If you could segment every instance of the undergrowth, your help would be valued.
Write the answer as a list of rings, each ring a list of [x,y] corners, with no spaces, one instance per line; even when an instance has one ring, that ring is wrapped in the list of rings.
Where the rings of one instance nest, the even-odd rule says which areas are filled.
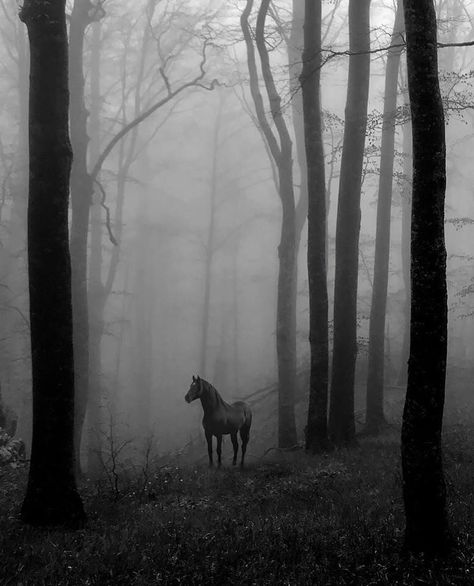
[[[5,585],[173,585],[282,584],[293,585],[398,584],[461,585],[474,583],[473,505],[472,482],[474,475],[472,439],[468,427],[452,426],[446,432],[446,472],[448,485],[450,521],[457,546],[450,558],[436,561],[402,557],[401,549],[404,524],[399,457],[398,432],[393,431],[378,439],[364,438],[356,449],[335,451],[326,456],[308,456],[301,452],[282,454],[273,452],[264,458],[254,460],[243,470],[232,468],[228,462],[220,469],[209,469],[204,466],[165,466],[147,475],[146,484],[132,479],[120,495],[102,485],[84,482],[81,488],[89,519],[85,528],[79,531],[41,530],[23,526],[17,519],[26,480],[26,470],[2,470],[0,483],[0,557],[0,584]]]

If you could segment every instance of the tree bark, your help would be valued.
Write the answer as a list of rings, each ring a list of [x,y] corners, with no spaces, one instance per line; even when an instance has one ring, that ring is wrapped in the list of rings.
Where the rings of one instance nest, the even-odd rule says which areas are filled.
[[[308,205],[308,251],[307,256],[309,287],[309,304],[310,378],[309,401],[306,434],[306,449],[313,452],[328,447],[327,409],[328,403],[328,302],[326,260],[326,200],[325,167],[320,96],[321,44],[321,17],[322,9],[321,0],[305,0],[305,11],[303,66],[301,78],[304,118],[304,127],[307,167]]]
[[[385,335],[386,312],[389,269],[391,217],[395,147],[395,131],[398,85],[398,76],[402,47],[395,47],[403,43],[403,9],[402,0],[398,0],[394,26],[390,44],[394,47],[388,50],[386,70],[379,184],[377,210],[374,271],[369,331],[368,373],[366,405],[366,433],[377,434],[385,422],[383,401],[384,397]]]
[[[361,184],[367,117],[367,110],[370,70],[370,0],[349,0],[349,22],[350,52],[348,88],[345,115],[345,125],[340,177],[336,235],[336,258],[334,308],[334,339],[329,422],[330,437],[338,446],[355,442],[354,400],[354,389],[355,367],[357,352],[357,295]]]
[[[408,78],[413,130],[413,193],[411,239],[411,283],[412,287],[410,352],[407,391],[402,424],[402,449],[403,492],[406,518],[405,545],[408,550],[433,554],[444,552],[449,544],[445,481],[443,473],[441,439],[445,389],[447,334],[446,256],[444,233],[444,209],[446,182],[445,157],[445,133],[444,116],[438,78],[436,16],[433,0],[404,0],[407,47]]]
[[[56,2],[25,0],[19,18],[27,25],[30,45],[29,151],[30,161],[28,216],[28,266],[30,306],[33,398],[33,436],[28,486],[22,509],[22,520],[35,525],[59,525],[78,526],[85,518],[82,503],[76,488],[74,473],[74,377],[71,287],[71,269],[68,242],[68,201],[71,152],[68,129],[68,50],[64,0]]]

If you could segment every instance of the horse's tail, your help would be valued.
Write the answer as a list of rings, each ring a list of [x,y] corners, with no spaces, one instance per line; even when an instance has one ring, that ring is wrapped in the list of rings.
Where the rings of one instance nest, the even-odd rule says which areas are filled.
[[[247,430],[247,434],[250,429],[252,421],[252,412],[250,407],[247,403],[243,403],[243,407],[245,419],[244,427],[245,426]]]
[[[241,431],[248,434],[251,426],[252,420],[252,412],[249,405],[242,401],[238,401],[233,403],[233,407],[237,407],[241,408],[244,416],[244,422],[241,427]]]

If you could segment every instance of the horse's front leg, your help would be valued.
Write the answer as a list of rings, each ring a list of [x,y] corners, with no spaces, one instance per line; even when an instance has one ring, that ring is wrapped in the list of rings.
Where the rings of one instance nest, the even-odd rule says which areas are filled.
[[[208,450],[209,462],[209,466],[212,467],[213,465],[212,445],[212,433],[205,430],[205,435],[207,442]]]
[[[238,447],[237,431],[236,433],[231,434],[231,439],[233,447],[234,454],[233,457],[233,465],[235,466],[237,461]]]
[[[222,445],[222,434],[220,434],[216,436],[217,438],[217,447],[218,463],[218,467],[222,466],[221,465],[221,461]]]

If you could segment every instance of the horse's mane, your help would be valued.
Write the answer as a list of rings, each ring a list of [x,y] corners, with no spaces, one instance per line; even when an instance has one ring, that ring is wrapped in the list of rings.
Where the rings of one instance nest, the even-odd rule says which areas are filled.
[[[219,401],[223,401],[222,397],[214,386],[203,378],[200,378],[201,384],[202,386],[203,384],[203,391],[204,391],[212,395],[214,400],[217,402]]]

